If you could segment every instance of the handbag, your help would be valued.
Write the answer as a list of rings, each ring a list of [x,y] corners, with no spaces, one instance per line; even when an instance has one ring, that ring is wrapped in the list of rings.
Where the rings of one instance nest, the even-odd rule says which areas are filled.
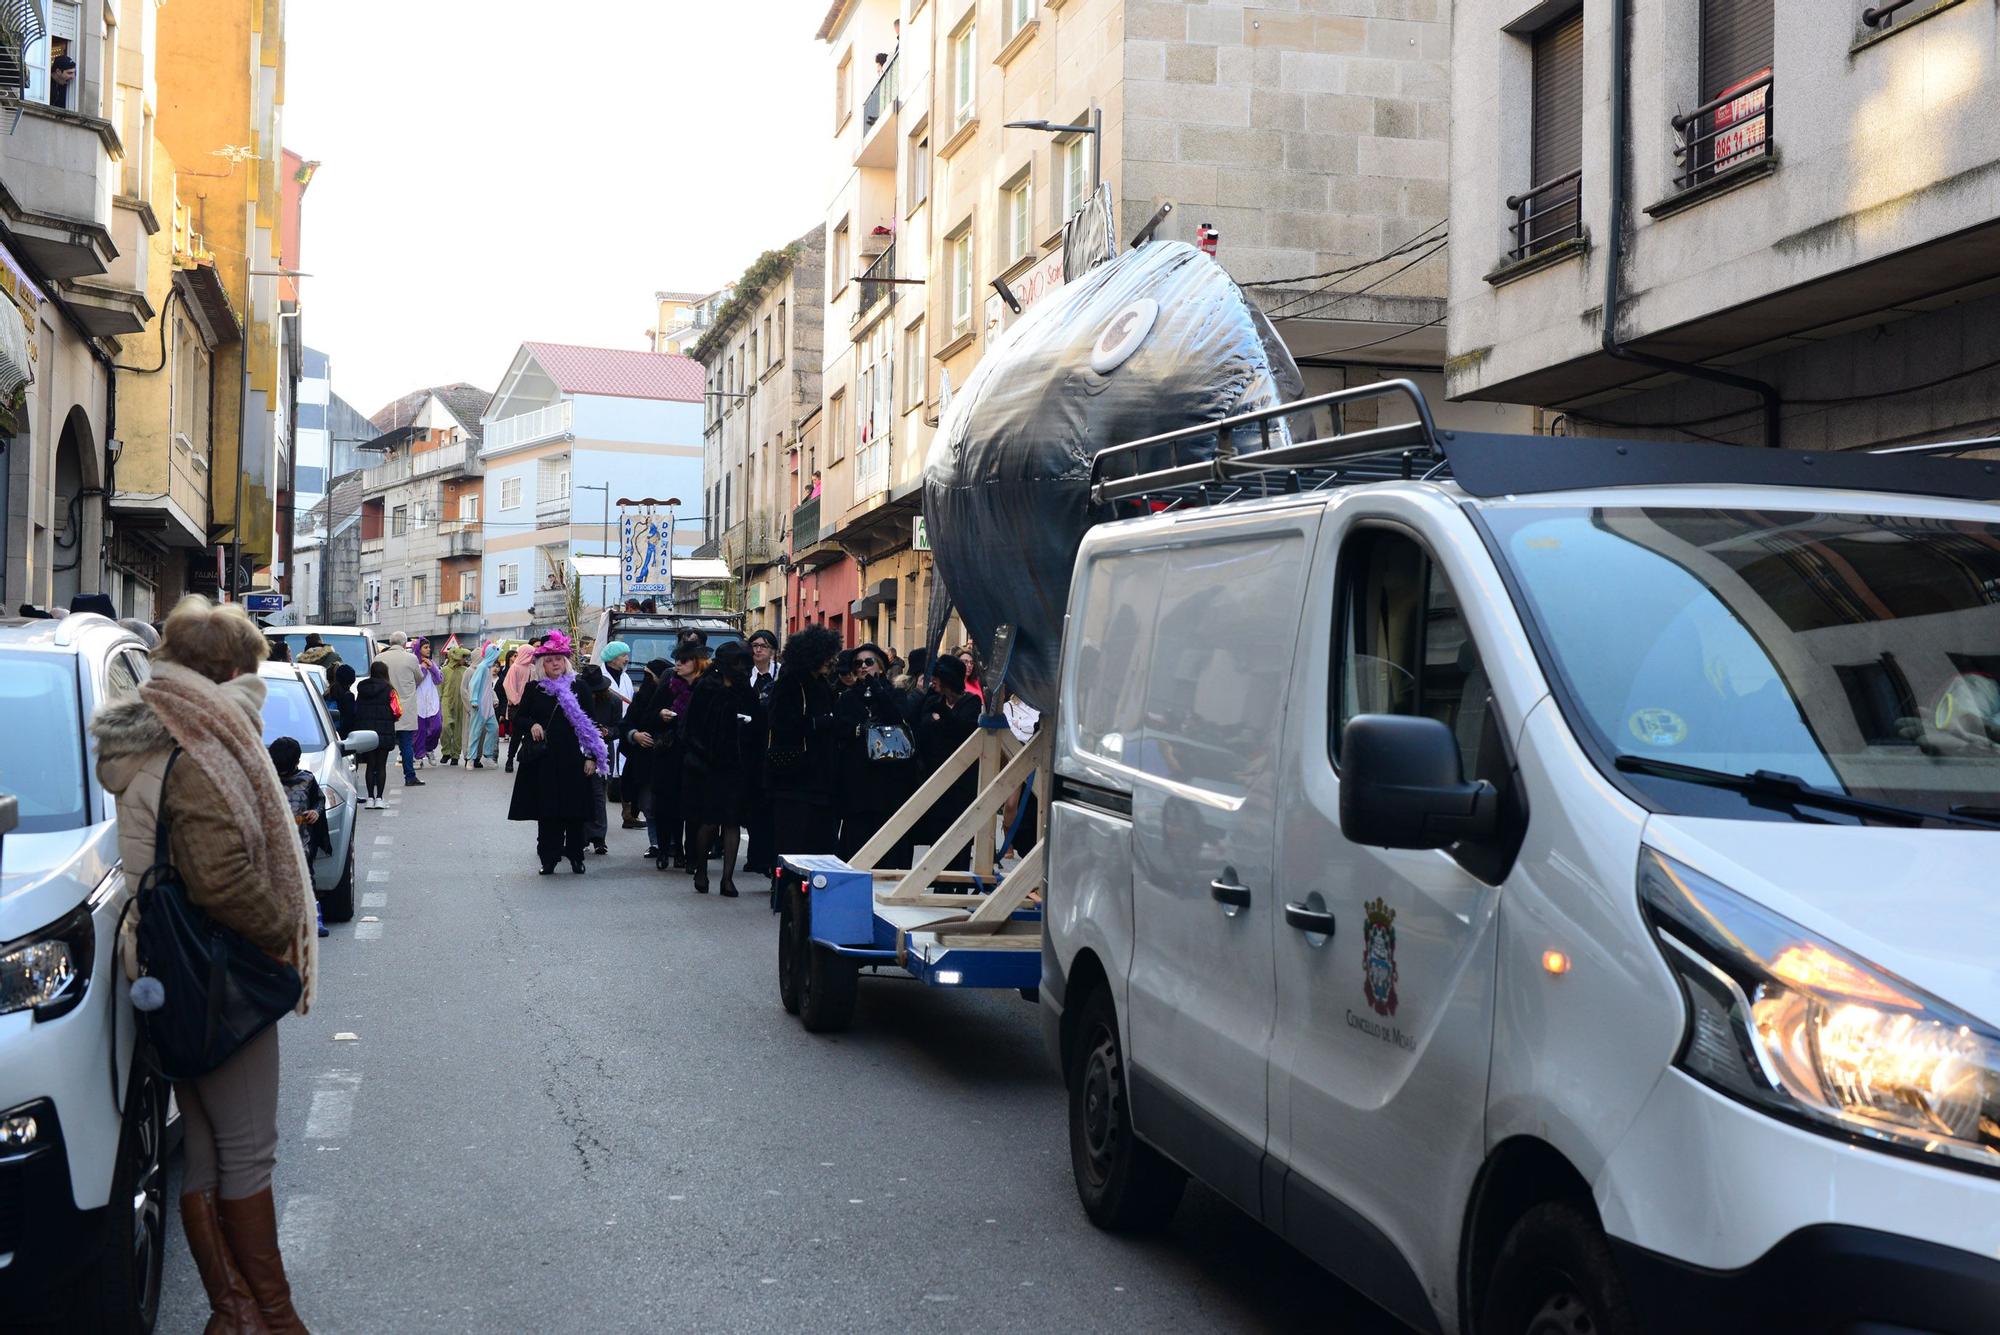
[[[914,759],[915,747],[908,731],[902,724],[870,724],[865,730],[864,738],[867,758],[870,762],[901,762]]]
[[[209,1073],[297,1005],[304,989],[300,974],[292,965],[270,957],[233,930],[216,922],[190,901],[182,878],[169,859],[169,823],[165,805],[166,782],[181,752],[176,747],[163,774],[153,864],[142,877],[135,899],[138,906],[137,950],[140,972],[160,982],[165,998],[159,1009],[138,1013],[142,1030],[155,1051],[161,1072],[172,1079],[192,1079]]]

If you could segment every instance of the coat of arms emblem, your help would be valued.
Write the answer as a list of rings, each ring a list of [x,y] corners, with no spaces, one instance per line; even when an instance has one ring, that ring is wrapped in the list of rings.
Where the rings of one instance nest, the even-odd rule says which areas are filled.
[[[1367,1002],[1376,1013],[1385,1016],[1394,1015],[1398,1005],[1397,985],[1398,971],[1395,956],[1395,911],[1387,906],[1385,898],[1366,902],[1363,937],[1364,989]]]

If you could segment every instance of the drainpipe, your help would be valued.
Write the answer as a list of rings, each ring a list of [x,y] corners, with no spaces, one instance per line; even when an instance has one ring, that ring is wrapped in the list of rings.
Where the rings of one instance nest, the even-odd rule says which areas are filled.
[[[246,321],[244,335],[239,341],[238,408],[238,451],[235,463],[234,507],[232,515],[232,533],[231,554],[226,586],[228,601],[236,602],[240,591],[238,586],[242,545],[242,523],[243,477],[247,444],[247,387],[248,371],[247,342],[249,327]]]
[[[1602,337],[1602,350],[1613,358],[1744,390],[1761,398],[1764,419],[1763,444],[1769,448],[1780,448],[1780,398],[1778,390],[1769,383],[1692,363],[1688,363],[1627,349],[1620,344],[1616,328],[1619,303],[1627,187],[1625,164],[1627,105],[1629,99],[1628,0],[1610,0],[1611,32],[1610,169],[1610,217]]]

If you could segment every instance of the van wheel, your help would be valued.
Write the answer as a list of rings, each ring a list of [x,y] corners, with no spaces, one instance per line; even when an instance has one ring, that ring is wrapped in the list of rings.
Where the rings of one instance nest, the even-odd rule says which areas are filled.
[[[1637,1335],[1639,1328],[1606,1237],[1590,1211],[1569,1202],[1548,1202],[1530,1209],[1510,1230],[1496,1258],[1479,1325],[1480,1335]]]
[[[88,1279],[89,1329],[143,1335],[153,1329],[158,1311],[165,1254],[165,1124],[167,1085],[135,1063],[99,1254]]]
[[[806,949],[803,897],[795,886],[785,883],[781,892],[779,915],[778,967],[781,1004],[786,1012],[796,1016],[799,1012],[804,983],[802,966]]]
[[[355,867],[351,848],[341,878],[334,888],[320,898],[325,920],[329,923],[346,923],[353,919],[355,911]]]
[[[816,1033],[842,1032],[850,1026],[858,997],[858,968],[853,960],[806,940],[802,942],[801,951],[805,956],[799,1015],[806,1031]]]
[[[1106,1230],[1123,1231],[1163,1227],[1170,1221],[1186,1186],[1186,1174],[1134,1135],[1115,1006],[1107,988],[1093,989],[1083,1006],[1068,1079],[1070,1140],[1074,1178],[1081,1203],[1093,1223]]]

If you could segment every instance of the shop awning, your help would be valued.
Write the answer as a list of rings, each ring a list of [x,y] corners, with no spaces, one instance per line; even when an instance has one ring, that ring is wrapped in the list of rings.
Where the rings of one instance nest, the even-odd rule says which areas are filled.
[[[0,124],[11,135],[21,119],[20,98],[27,81],[24,61],[26,49],[45,36],[40,4],[35,0],[0,0]]]
[[[19,311],[11,303],[0,297],[0,408],[23,386],[32,383],[33,377],[27,332]]]

